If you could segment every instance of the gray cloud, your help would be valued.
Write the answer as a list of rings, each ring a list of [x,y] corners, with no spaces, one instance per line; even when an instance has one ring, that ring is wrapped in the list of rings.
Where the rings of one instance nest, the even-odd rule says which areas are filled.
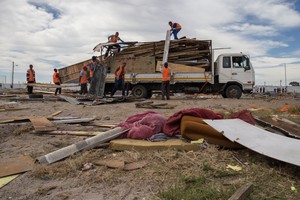
[[[252,1],[240,0],[217,0],[211,1],[207,0],[199,1],[188,0],[184,1],[174,0],[161,1],[157,0],[113,0],[87,0],[83,1],[71,0],[67,1],[55,0],[1,0],[0,5],[0,57],[0,73],[10,73],[12,60],[23,67],[17,68],[17,73],[24,73],[30,63],[34,64],[37,71],[44,77],[46,82],[50,82],[53,66],[58,67],[73,64],[89,58],[93,55],[92,49],[96,44],[107,41],[107,36],[119,30],[121,39],[128,41],[150,41],[163,40],[168,27],[167,22],[171,20],[179,23],[184,27],[179,35],[200,39],[212,39],[214,47],[230,47],[232,49],[216,51],[216,55],[225,52],[242,52],[249,53],[254,60],[255,66],[265,66],[265,62],[281,62],[280,58],[268,55],[269,51],[275,48],[284,48],[282,54],[286,51],[290,41],[279,38],[285,31],[300,27],[300,18],[299,13],[289,1],[279,0],[256,0]],[[284,61],[288,63],[295,61],[293,56]],[[262,60],[261,57],[274,57],[274,60]],[[294,56],[299,55],[294,50]]]

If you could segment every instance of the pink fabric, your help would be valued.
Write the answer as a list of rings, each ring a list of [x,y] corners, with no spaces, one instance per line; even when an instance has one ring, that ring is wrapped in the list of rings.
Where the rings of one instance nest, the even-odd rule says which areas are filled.
[[[162,129],[163,125],[167,118],[164,116],[160,114],[153,111],[148,111],[132,116],[131,116],[125,121],[118,124],[117,126],[122,127],[123,130],[128,129],[130,129],[128,133],[122,136],[125,137],[135,139],[145,139],[149,138],[153,135],[162,132]]]
[[[255,120],[250,111],[246,110],[241,110],[243,111],[240,111],[236,113],[234,113],[227,117],[230,119],[238,118],[244,121],[253,125],[255,125]]]
[[[192,109],[188,109],[182,110],[177,112],[167,119],[163,127],[163,131],[166,135],[173,136],[179,134],[180,134],[180,126],[181,118],[185,115],[193,116],[206,119],[223,119],[224,117],[222,114],[216,113],[210,110],[201,108],[190,108]]]

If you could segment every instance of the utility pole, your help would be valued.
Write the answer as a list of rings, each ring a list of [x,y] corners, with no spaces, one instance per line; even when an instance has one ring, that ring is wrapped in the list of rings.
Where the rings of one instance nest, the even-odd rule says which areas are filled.
[[[11,88],[13,88],[14,78],[14,60],[12,63],[12,79]]]
[[[287,84],[286,71],[286,64],[284,64],[285,74],[285,92],[287,92]]]

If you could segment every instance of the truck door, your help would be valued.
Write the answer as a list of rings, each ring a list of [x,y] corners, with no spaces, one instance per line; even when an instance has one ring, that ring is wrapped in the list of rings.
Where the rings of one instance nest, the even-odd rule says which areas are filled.
[[[234,81],[236,81],[244,85],[251,84],[252,84],[252,70],[251,70],[249,58],[244,55],[240,55],[242,56],[232,56],[232,62],[231,75],[231,79]]]
[[[231,57],[229,56],[226,56],[222,57],[222,62],[220,62],[221,64],[222,65],[218,67],[219,71],[218,70],[219,78],[219,82],[222,83],[226,83],[232,80],[232,76],[231,61]]]

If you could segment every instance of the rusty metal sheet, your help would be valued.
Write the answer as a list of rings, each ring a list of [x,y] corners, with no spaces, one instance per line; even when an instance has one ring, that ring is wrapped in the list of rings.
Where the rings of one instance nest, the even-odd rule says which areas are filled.
[[[34,164],[34,160],[31,157],[27,156],[23,156],[21,157],[6,159],[1,159],[0,164],[0,177],[3,177],[7,176],[24,172],[32,170]]]
[[[33,127],[34,127],[35,131],[39,132],[48,131],[52,131],[56,130],[56,127],[52,124],[54,123],[50,122],[46,117],[37,116],[39,117],[31,117],[29,118],[32,123]]]
[[[217,130],[223,132],[224,136],[231,140],[236,142],[250,149],[259,153],[275,159],[299,166],[300,166],[300,140],[287,137],[272,133],[259,128],[243,121],[239,119],[223,119],[221,120],[203,120],[208,124]]]

